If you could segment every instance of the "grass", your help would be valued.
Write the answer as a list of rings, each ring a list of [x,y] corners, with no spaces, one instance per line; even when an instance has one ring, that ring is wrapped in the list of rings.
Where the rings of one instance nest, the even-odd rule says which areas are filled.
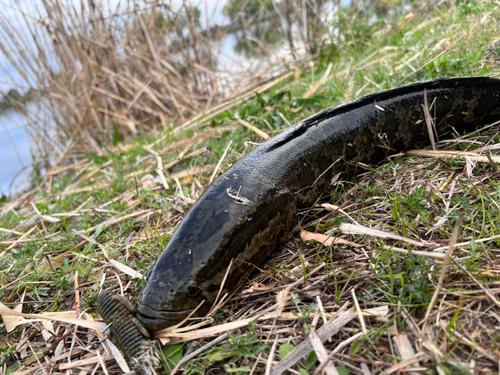
[[[493,1],[474,1],[447,7],[398,8],[387,16],[375,19],[363,9],[344,10],[333,26],[339,30],[338,39],[322,48],[319,60],[301,69],[283,84],[182,131],[164,130],[134,137],[127,146],[118,140],[101,155],[88,153],[75,165],[55,165],[50,173],[34,180],[33,189],[0,205],[0,236],[1,302],[11,307],[23,300],[23,313],[54,312],[75,309],[74,275],[78,274],[81,311],[94,314],[99,287],[123,292],[128,299],[135,300],[145,281],[130,277],[111,266],[107,259],[116,260],[144,274],[151,268],[187,210],[207,186],[213,169],[232,140],[232,144],[220,168],[224,170],[263,140],[257,135],[239,124],[238,117],[272,136],[313,113],[379,90],[390,88],[410,76],[406,83],[444,76],[497,75],[499,57],[497,43],[499,11]],[[184,374],[230,372],[263,374],[276,341],[275,361],[282,361],[290,351],[299,346],[322,321],[313,319],[320,300],[325,312],[337,312],[343,304],[353,305],[352,289],[362,310],[388,305],[385,314],[364,318],[367,331],[334,356],[334,363],[340,374],[358,374],[364,363],[374,373],[381,373],[407,358],[406,338],[417,355],[422,353],[417,365],[425,373],[498,373],[498,308],[481,287],[489,288],[496,297],[498,293],[498,239],[479,241],[498,235],[499,208],[498,170],[489,164],[478,163],[471,178],[466,178],[464,159],[434,159],[411,156],[394,158],[382,165],[368,168],[354,181],[338,182],[323,201],[336,205],[362,225],[396,233],[415,240],[425,239],[446,247],[460,212],[465,213],[457,242],[469,242],[454,251],[453,256],[472,276],[452,262],[431,315],[429,332],[421,332],[424,317],[442,270],[441,261],[412,253],[423,249],[393,240],[341,234],[338,225],[352,221],[340,212],[315,208],[299,217],[307,231],[331,234],[367,246],[360,248],[337,245],[327,247],[304,243],[294,231],[245,286],[272,287],[233,297],[214,317],[217,324],[235,322],[274,305],[279,291],[298,280],[284,304],[283,313],[293,313],[289,320],[258,321],[236,331],[183,365]],[[28,342],[38,356],[65,332],[67,325],[55,325],[57,332],[45,339],[42,332],[51,328],[37,323],[6,332],[5,322],[0,327],[0,368],[7,373],[34,360]],[[187,354],[214,339],[206,338],[164,347],[165,368],[172,368]],[[462,142],[441,144],[448,149],[471,151],[500,142],[495,128]],[[357,317],[323,346],[329,351],[363,330]],[[314,350],[290,369],[291,373],[312,374],[319,363]],[[74,336],[74,348],[84,348],[97,335],[80,327]],[[156,156],[147,149],[158,152],[164,165],[174,165],[165,171],[166,187],[158,177]],[[331,62],[331,76],[307,98],[302,97],[319,81]],[[205,168],[206,172],[183,177],[179,173]],[[28,365],[30,371],[41,372],[38,362]],[[117,366],[108,361],[108,371],[117,372]],[[408,250],[408,255],[395,252],[392,247]],[[19,242],[23,232],[29,241]],[[199,154],[189,158],[184,157],[199,150]],[[314,275],[310,272],[325,263]],[[83,355],[75,353],[73,361]]]

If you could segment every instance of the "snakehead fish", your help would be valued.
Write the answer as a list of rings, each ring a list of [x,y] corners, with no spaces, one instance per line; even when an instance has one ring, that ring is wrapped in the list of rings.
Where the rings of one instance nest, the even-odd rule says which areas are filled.
[[[330,185],[333,176],[341,172],[341,179],[351,178],[361,169],[358,163],[375,164],[393,154],[428,143],[429,135],[424,117],[424,96],[433,107],[431,112],[435,118],[435,129],[439,136],[462,134],[500,120],[500,80],[484,77],[444,78],[409,85],[368,95],[352,102],[321,112],[288,129],[250,152],[214,182],[192,207],[174,234],[149,275],[147,284],[136,304],[139,320],[150,330],[155,331],[177,323],[185,318],[204,300],[196,315],[204,314],[212,307],[224,276],[228,272],[222,293],[234,292],[251,272],[288,233],[296,220],[297,208],[311,206]],[[228,266],[234,258],[233,266],[228,270]]]

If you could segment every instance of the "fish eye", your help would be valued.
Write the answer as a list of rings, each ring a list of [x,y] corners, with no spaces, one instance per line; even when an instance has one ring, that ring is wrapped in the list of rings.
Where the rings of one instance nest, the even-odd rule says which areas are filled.
[[[193,298],[197,297],[199,294],[199,288],[193,285],[192,285],[187,288],[187,292],[186,293],[188,297]]]

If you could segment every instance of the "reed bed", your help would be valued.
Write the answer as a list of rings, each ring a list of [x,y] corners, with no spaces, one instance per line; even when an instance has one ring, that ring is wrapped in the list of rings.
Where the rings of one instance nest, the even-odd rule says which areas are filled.
[[[260,83],[267,70],[265,63],[258,66],[259,74],[250,63],[247,67],[240,65],[240,71],[230,73],[220,66],[221,42],[227,35],[228,27],[211,27],[209,15],[202,22],[199,10],[185,2],[177,9],[162,1],[121,2],[113,10],[107,1],[81,1],[77,7],[75,2],[61,0],[49,1],[43,0],[39,9],[18,8],[0,12],[0,49],[11,64],[11,68],[3,71],[13,81],[22,76],[21,92],[31,89],[36,100],[34,104],[27,105],[12,99],[25,116],[37,160],[49,157],[54,163],[61,157],[84,153],[103,154],[109,148],[128,140],[135,135],[184,123],[195,115],[223,102],[237,91],[241,93],[251,84]],[[230,61],[231,57],[225,56],[225,62]]]

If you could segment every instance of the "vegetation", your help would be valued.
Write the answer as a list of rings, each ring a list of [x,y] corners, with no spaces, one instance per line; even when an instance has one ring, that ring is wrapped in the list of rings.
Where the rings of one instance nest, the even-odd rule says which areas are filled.
[[[160,127],[144,119],[134,124],[150,128],[150,132],[131,131],[128,145],[109,117],[97,117],[102,141],[95,150],[89,138],[75,139],[86,155],[61,157],[46,174],[35,175],[32,189],[0,204],[0,299],[8,308],[21,304],[23,313],[55,312],[76,309],[95,316],[96,297],[101,287],[122,293],[134,301],[145,282],[119,265],[125,265],[144,275],[151,268],[186,211],[208,185],[216,165],[220,162],[220,173],[263,140],[253,128],[272,136],[313,113],[395,85],[444,76],[496,75],[499,60],[498,45],[499,11],[494,1],[482,0],[451,4],[401,4],[379,18],[364,6],[342,9],[328,26],[335,37],[319,46],[318,56],[305,65],[296,64],[286,80],[266,90],[252,89],[253,96],[226,104],[178,127]],[[330,339],[319,341],[331,358],[339,374],[367,372],[389,374],[400,370],[434,374],[471,373],[498,374],[498,259],[498,171],[494,163],[477,163],[468,177],[466,158],[436,159],[413,156],[393,158],[377,168],[368,167],[355,182],[339,181],[323,201],[338,207],[331,212],[317,206],[299,217],[306,231],[343,238],[361,246],[337,244],[330,246],[303,243],[297,230],[255,274],[244,289],[213,316],[215,327],[244,322],[241,328],[228,332],[215,342],[194,329],[200,339],[183,344],[181,332],[163,349],[165,371],[170,371],[187,355],[204,344],[206,350],[181,365],[184,374],[261,373],[287,358],[288,353],[326,326],[318,310],[339,315],[357,304],[372,315],[350,320]],[[23,325],[7,332],[12,321],[4,313],[0,331],[0,368],[7,374],[19,368],[39,373],[53,365],[60,370],[71,350],[71,362],[96,356],[87,346],[98,337],[94,331],[58,323]],[[100,83],[105,66],[112,66],[122,47],[86,42],[82,45],[60,39],[75,51],[89,47],[89,59],[108,61],[86,71],[93,87],[111,90],[114,82],[127,102],[114,111],[105,94],[93,93],[115,113],[142,112],[130,105],[143,83],[117,84],[124,77],[132,82],[135,75],[127,59],[120,67],[121,75]],[[425,240],[446,250],[462,211],[464,215],[456,241],[462,243],[453,253],[451,265],[442,267],[442,250],[435,248],[426,256],[420,246],[400,240],[340,233],[339,224],[354,222],[418,241]],[[443,149],[491,152],[492,158],[500,140],[495,127],[488,131],[438,145]],[[79,92],[86,92],[84,85],[71,90],[72,104],[62,99],[70,91],[46,93],[72,121],[71,131],[78,132],[75,108],[86,108],[82,121],[94,121]],[[160,91],[168,86],[155,76],[160,70],[154,61],[144,60],[137,67],[137,75]],[[319,365],[317,348],[291,364],[290,373],[314,373]],[[280,319],[244,321],[268,309],[274,312],[281,301]],[[100,364],[85,364],[85,371],[103,373]],[[134,101],[142,106],[161,96],[155,94]],[[200,100],[189,109],[203,112],[207,101]],[[160,101],[172,114],[177,111],[173,101]],[[67,74],[65,90],[80,79]],[[114,361],[107,361],[108,371],[119,371]],[[430,303],[435,290],[439,291],[437,303]],[[278,293],[292,284],[289,295]],[[147,43],[137,47],[135,58]],[[145,26],[157,18],[146,18]],[[200,89],[209,81],[200,80]],[[444,283],[437,289],[442,274]],[[45,351],[52,344],[54,352]]]
[[[241,3],[234,1],[226,6],[225,13],[229,18],[228,24],[214,24],[211,14],[202,15],[200,8],[184,4],[179,8],[157,1],[120,2],[115,10],[104,1],[81,1],[81,7],[77,8],[70,2],[59,0],[44,3],[34,14],[27,15],[23,10],[0,13],[0,49],[8,63],[0,68],[2,74],[10,81],[18,81],[18,91],[23,92],[29,89],[37,103],[36,108],[27,108],[24,101],[11,96],[9,102],[25,114],[29,134],[39,141],[32,147],[36,161],[45,160],[49,166],[68,153],[73,156],[73,162],[85,153],[104,154],[118,141],[127,142],[134,136],[184,123],[194,116],[269,79],[269,69],[279,74],[284,69],[276,66],[276,56],[271,56],[271,41],[275,52],[282,46],[280,37],[284,31],[280,17],[282,11],[286,12],[286,35],[295,57],[293,23],[303,19],[302,33],[308,34],[307,19],[313,31],[319,23],[320,2],[313,2],[315,8],[303,12],[300,3],[293,5],[296,9],[293,13],[305,16],[292,18],[292,10],[275,1],[264,6],[256,1]],[[236,51],[251,56],[262,56],[256,65],[226,53],[229,35],[236,35]],[[260,51],[268,44],[266,60],[256,48],[255,43]],[[309,44],[314,40],[307,37],[302,44]],[[311,32],[319,41],[319,32]]]
[[[33,100],[33,94],[31,90],[28,90],[25,94],[21,94],[17,89],[12,89],[7,92],[2,101],[0,99],[0,114],[9,109],[14,107],[16,103],[20,103],[24,104],[32,100]]]

